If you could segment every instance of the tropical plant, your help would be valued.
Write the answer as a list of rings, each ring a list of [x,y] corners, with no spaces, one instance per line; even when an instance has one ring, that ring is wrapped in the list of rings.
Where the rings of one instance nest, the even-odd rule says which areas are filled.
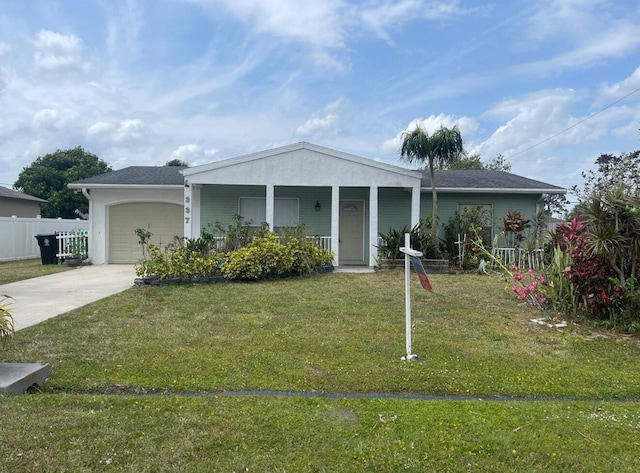
[[[379,245],[375,246],[378,248],[380,258],[395,260],[403,258],[404,254],[401,252],[400,248],[405,246],[405,234],[410,233],[411,249],[423,252],[423,258],[434,258],[437,252],[436,245],[431,232],[431,225],[429,221],[422,219],[411,229],[406,225],[401,228],[397,229],[390,228],[388,233],[379,233]]]
[[[503,226],[502,230],[504,233],[507,244],[508,247],[515,248],[519,248],[520,245],[525,239],[524,231],[530,227],[531,221],[523,216],[520,211],[509,210],[503,219]]]
[[[4,341],[10,336],[14,333],[14,322],[13,317],[8,307],[9,303],[8,301],[14,299],[10,296],[6,295],[2,295],[0,298],[0,342]]]
[[[451,259],[462,253],[462,260],[457,262],[465,269],[471,269],[477,267],[480,260],[478,257],[479,252],[476,247],[476,239],[480,238],[482,242],[487,242],[491,241],[491,233],[486,227],[487,221],[491,219],[491,212],[488,208],[481,206],[465,208],[463,213],[456,211],[444,227],[444,246],[446,251]]]
[[[447,129],[443,125],[431,135],[417,124],[415,129],[402,134],[402,143],[400,151],[400,157],[407,162],[428,165],[431,180],[432,200],[432,219],[431,226],[433,241],[437,241],[438,236],[437,211],[437,195],[434,171],[435,167],[452,160],[464,151],[463,139],[457,125]]]
[[[147,256],[147,251],[150,240],[152,236],[151,232],[145,229],[141,228],[137,228],[134,232],[138,237],[138,242],[141,246],[143,256],[143,260],[146,260]]]
[[[213,228],[215,233],[222,236],[224,241],[224,245],[222,251],[226,252],[236,250],[246,245],[251,240],[251,226],[253,222],[252,220],[245,220],[240,214],[234,214],[232,218],[234,223],[226,227],[220,222],[215,222]]]

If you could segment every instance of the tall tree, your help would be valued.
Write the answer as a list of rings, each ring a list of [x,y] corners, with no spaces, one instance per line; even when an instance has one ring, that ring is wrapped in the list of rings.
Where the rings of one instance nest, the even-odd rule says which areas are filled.
[[[79,146],[73,149],[61,150],[39,157],[29,165],[23,168],[17,180],[14,184],[14,188],[19,189],[30,195],[49,201],[42,205],[42,216],[52,218],[76,218],[79,213],[88,213],[88,203],[86,197],[80,193],[76,193],[67,187],[67,183],[101,174],[111,170],[107,163]]]
[[[171,160],[170,160],[165,163],[165,166],[180,167],[187,167],[189,166],[187,162],[176,158]]]
[[[500,171],[511,172],[511,165],[502,154],[496,155],[493,159],[488,162],[483,162],[479,154],[475,153],[470,155],[468,153],[464,152],[455,156],[450,162],[441,164],[441,168],[453,170],[480,169],[495,170]]]
[[[435,243],[437,240],[438,229],[437,224],[437,196],[434,170],[435,166],[442,167],[463,152],[463,139],[457,125],[450,128],[442,126],[431,135],[418,125],[413,131],[404,132],[401,136],[403,140],[400,151],[401,160],[422,165],[428,164],[431,179],[432,197],[432,232]]]

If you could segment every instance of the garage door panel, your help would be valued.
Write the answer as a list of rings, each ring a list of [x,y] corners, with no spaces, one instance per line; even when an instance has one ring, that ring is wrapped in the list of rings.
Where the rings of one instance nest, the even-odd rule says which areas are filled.
[[[109,254],[108,258],[110,263],[134,263],[142,259],[142,252],[135,230],[142,227],[153,234],[149,242],[160,244],[162,248],[170,243],[176,235],[181,236],[183,232],[183,209],[180,205],[165,203],[131,203],[112,206],[109,210]]]

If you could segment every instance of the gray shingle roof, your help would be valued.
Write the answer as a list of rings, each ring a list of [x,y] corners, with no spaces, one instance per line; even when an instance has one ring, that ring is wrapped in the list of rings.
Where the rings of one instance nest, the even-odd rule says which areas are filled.
[[[435,176],[436,189],[479,189],[477,190],[488,189],[539,190],[562,192],[567,191],[563,188],[503,171],[489,170],[435,170]],[[421,185],[424,188],[431,188],[431,179],[428,170],[424,170]]]
[[[72,187],[82,187],[86,185],[156,185],[184,185],[184,178],[180,171],[185,167],[171,166],[131,166],[129,167],[88,178],[72,182]]]
[[[47,201],[27,194],[13,190],[0,186],[0,198],[9,198],[16,199],[25,200],[43,203]]]
[[[549,184],[502,171],[486,170],[435,170],[436,189],[461,190],[487,190],[494,189],[527,191],[566,192],[563,188]],[[168,185],[184,185],[184,177],[180,172],[184,167],[168,166],[132,166],[74,182],[70,185],[76,188],[85,186],[100,185]],[[431,188],[431,181],[428,170],[423,173],[421,184],[422,188]]]

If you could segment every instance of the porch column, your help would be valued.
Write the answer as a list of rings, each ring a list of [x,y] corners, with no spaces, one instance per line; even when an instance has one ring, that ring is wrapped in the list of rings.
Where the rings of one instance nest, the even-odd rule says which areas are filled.
[[[191,187],[192,198],[191,199],[191,230],[192,234],[191,238],[199,238],[201,235],[201,194],[202,184],[192,184]]]
[[[412,228],[419,223],[420,217],[420,206],[421,190],[420,183],[412,188],[411,213],[411,226]]]
[[[273,231],[274,229],[274,199],[275,201],[274,192],[274,184],[266,184],[266,221],[269,226],[269,229]]]
[[[378,186],[370,186],[369,205],[369,266],[374,267],[376,264],[378,253],[377,243],[378,233]]]
[[[334,260],[333,265],[338,266],[339,264],[339,238],[340,232],[339,228],[340,206],[340,191],[339,186],[332,186],[331,211],[331,249],[334,255]]]
[[[184,190],[184,197],[183,208],[184,213],[183,224],[184,224],[183,231],[183,236],[186,238],[193,238],[192,225],[192,211],[193,189],[191,184],[185,179]]]

